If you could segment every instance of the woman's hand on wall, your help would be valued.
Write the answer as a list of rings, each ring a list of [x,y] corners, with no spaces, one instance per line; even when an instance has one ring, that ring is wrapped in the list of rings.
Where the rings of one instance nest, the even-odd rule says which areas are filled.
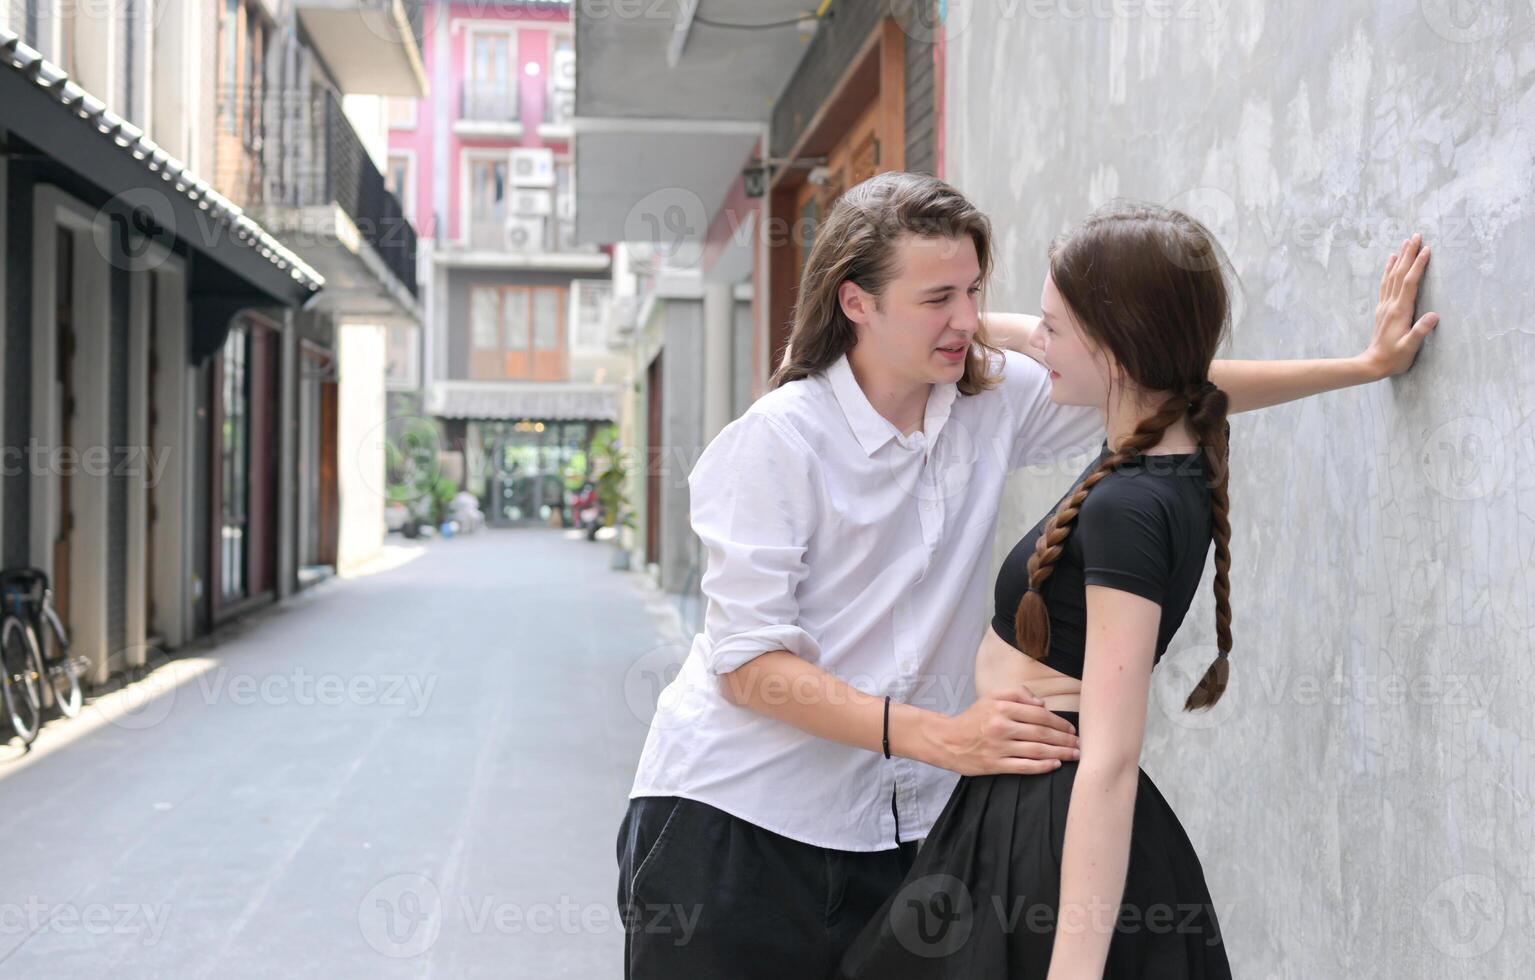
[[[1411,367],[1424,341],[1439,323],[1439,314],[1429,311],[1413,322],[1420,282],[1430,259],[1430,247],[1421,244],[1421,235],[1414,233],[1388,261],[1380,283],[1374,330],[1369,346],[1360,356],[1375,377],[1384,378],[1404,373]]]

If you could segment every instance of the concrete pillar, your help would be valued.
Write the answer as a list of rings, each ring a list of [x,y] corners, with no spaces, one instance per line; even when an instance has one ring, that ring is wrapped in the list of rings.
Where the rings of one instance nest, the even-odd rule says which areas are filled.
[[[385,470],[384,445],[385,392],[384,381],[388,337],[384,325],[342,321],[337,321],[336,342],[339,370],[337,453],[340,509],[337,573],[346,574],[373,560],[383,548],[385,528],[384,505]]]
[[[702,440],[705,445],[731,420],[735,304],[733,284],[710,282],[704,284],[703,307],[703,417]]]

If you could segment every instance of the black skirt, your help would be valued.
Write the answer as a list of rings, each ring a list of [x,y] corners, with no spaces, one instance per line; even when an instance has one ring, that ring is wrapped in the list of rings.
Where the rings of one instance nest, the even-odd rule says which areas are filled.
[[[1049,774],[961,777],[902,884],[848,948],[836,976],[845,980],[928,978],[985,979],[1046,978],[1053,946],[1068,807],[1078,763],[1066,762]],[[1108,978],[1227,980],[1231,975],[1212,901],[1194,848],[1167,802],[1143,770],[1139,774],[1125,891],[1104,974]],[[1076,712],[1057,712],[1076,726]]]

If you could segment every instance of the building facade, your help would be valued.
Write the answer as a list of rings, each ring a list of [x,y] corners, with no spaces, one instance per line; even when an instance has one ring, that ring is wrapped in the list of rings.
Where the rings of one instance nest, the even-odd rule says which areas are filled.
[[[589,475],[591,441],[597,429],[615,421],[622,357],[608,346],[611,292],[609,251],[574,238],[573,108],[576,61],[569,3],[542,2],[442,3],[432,4],[423,52],[432,96],[390,101],[389,174],[393,186],[422,230],[423,329],[393,331],[389,379],[396,414],[426,416],[441,426],[447,469],[480,498],[490,523],[561,522],[571,484]]]
[[[382,540],[382,472],[363,474],[338,439],[340,417],[383,419],[383,353],[387,318],[414,319],[414,237],[338,103],[353,90],[424,91],[407,6],[394,0],[367,3],[170,0],[99,5],[27,0],[0,15],[0,85],[8,107],[0,126],[0,245],[4,250],[4,330],[0,334],[0,425],[6,455],[0,477],[0,564],[44,569],[77,652],[89,661],[88,684],[99,687],[237,616],[285,596]],[[378,41],[363,65],[354,60],[362,34]],[[346,343],[351,323],[363,324],[372,344]],[[381,112],[375,111],[379,160],[384,146]],[[355,371],[339,356],[356,348]]]
[[[624,17],[617,4],[577,3],[576,30],[582,61],[577,76],[577,230],[581,240],[625,243],[638,284],[628,287],[616,265],[614,291],[639,295],[633,327],[622,335],[629,345],[625,439],[638,462],[629,490],[635,524],[625,543],[695,626],[699,621],[702,552],[688,522],[687,476],[704,445],[763,391],[788,338],[800,270],[824,215],[840,191],[880,171],[935,171],[939,165],[941,45],[937,2],[821,2],[811,14],[803,4],[773,1],[711,3],[707,21],[696,19],[696,5],[684,5],[677,17]]]
[[[302,580],[363,565],[379,552],[384,532],[385,487],[379,450],[371,446],[386,435],[385,404],[379,370],[391,331],[418,328],[417,234],[402,205],[387,184],[387,97],[419,98],[428,92],[420,48],[425,29],[425,6],[396,0],[225,0],[204,23],[212,32],[212,84],[206,86],[202,121],[215,185],[326,276],[327,291],[296,316],[287,397],[294,399],[297,427],[288,433],[293,441],[298,492],[296,560]],[[275,337],[260,318],[248,318],[215,368],[215,387],[238,358],[248,358],[264,373],[263,350]],[[231,569],[240,563],[240,500],[222,498]],[[339,358],[343,343],[355,353],[352,365]]]

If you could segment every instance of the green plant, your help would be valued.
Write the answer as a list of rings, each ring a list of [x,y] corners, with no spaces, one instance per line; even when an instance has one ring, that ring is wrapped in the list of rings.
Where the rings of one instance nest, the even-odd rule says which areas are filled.
[[[619,432],[616,426],[610,425],[598,430],[593,437],[593,458],[601,467],[596,480],[596,491],[608,523],[616,527],[634,528],[634,519],[629,507],[627,492],[629,473],[628,465],[623,453]]]
[[[439,456],[441,441],[437,428],[430,420],[418,417],[405,420],[397,436],[385,441],[386,493],[388,501],[411,505],[430,504],[436,485],[441,478]]]
[[[455,483],[445,476],[438,476],[430,489],[432,497],[434,519],[434,523],[439,526],[446,521],[452,499],[458,492],[459,488]]]

